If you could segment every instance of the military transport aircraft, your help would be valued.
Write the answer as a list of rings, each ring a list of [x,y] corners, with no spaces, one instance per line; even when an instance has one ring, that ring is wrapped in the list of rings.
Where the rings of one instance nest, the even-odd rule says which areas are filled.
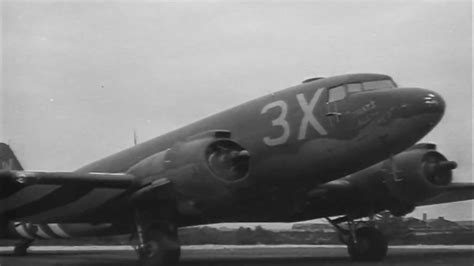
[[[138,241],[137,251],[141,265],[176,265],[181,254],[176,228],[183,226],[224,222],[291,222],[325,217],[338,231],[353,260],[382,260],[387,254],[387,238],[369,222],[363,223],[357,221],[388,209],[397,217],[410,213],[417,206],[473,199],[474,184],[452,183],[452,171],[457,165],[437,151],[434,144],[416,143],[440,122],[446,103],[437,92],[420,88],[398,88],[390,76],[378,74],[350,74],[333,77],[308,79],[301,84],[248,102],[94,162],[73,172],[50,172],[24,171],[9,147],[3,143],[0,147],[0,203],[1,237],[22,239],[14,248],[15,254],[24,256],[33,239],[63,238],[105,234],[136,234]]]

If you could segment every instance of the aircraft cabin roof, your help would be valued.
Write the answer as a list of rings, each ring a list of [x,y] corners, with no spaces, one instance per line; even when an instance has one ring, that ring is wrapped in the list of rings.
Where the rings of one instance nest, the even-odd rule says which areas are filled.
[[[322,84],[322,86],[329,87],[337,86],[343,84],[351,83],[355,83],[367,81],[384,80],[393,80],[390,76],[382,74],[366,73],[361,73],[357,74],[349,74],[336,76],[325,78],[317,78],[307,79],[302,83],[308,83],[317,82]]]

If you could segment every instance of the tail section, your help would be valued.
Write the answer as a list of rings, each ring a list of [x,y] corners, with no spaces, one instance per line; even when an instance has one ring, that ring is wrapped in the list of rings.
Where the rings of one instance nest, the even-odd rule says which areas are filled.
[[[23,169],[20,163],[17,159],[10,147],[6,144],[4,143],[0,143],[0,170],[23,170]]]

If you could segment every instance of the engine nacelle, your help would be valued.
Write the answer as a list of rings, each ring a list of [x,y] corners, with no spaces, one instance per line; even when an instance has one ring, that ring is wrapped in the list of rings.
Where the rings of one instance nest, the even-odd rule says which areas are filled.
[[[385,209],[389,209],[395,215],[403,215],[412,211],[417,203],[435,196],[443,191],[443,187],[451,184],[452,178],[452,170],[456,168],[456,163],[452,161],[448,161],[445,156],[438,152],[433,145],[425,144],[419,144],[384,161],[342,178],[321,185],[316,189],[310,192],[310,196],[314,197],[319,195],[336,200],[338,199],[347,202],[367,207],[367,211],[374,211],[369,208],[376,208],[376,212]]]
[[[169,149],[151,156],[134,165],[128,172],[147,182],[164,178],[170,180],[173,187],[173,191],[179,194],[179,199],[186,199],[179,203],[181,208],[193,212],[231,202],[234,198],[236,190],[249,186],[250,182],[248,178],[250,156],[248,151],[230,138],[230,133],[225,131],[213,131],[191,137],[185,141],[177,143]]]
[[[383,176],[385,183],[391,195],[403,202],[416,203],[434,196],[441,192],[440,188],[450,184],[452,180],[452,169],[456,168],[456,163],[448,160],[440,153],[434,150],[418,149],[412,149],[394,156],[394,158],[387,160],[382,164],[382,168],[385,173]]]

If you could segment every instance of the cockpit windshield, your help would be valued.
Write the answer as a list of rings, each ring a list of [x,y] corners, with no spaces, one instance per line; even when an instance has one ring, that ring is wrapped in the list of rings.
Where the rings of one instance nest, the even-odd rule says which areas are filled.
[[[335,87],[329,88],[328,102],[332,102],[339,101],[345,98],[348,94],[352,94],[364,91],[388,89],[396,88],[396,84],[390,79],[386,79],[382,80],[377,80],[361,82],[353,83],[349,83]]]
[[[395,83],[391,80],[387,79],[388,80],[383,80],[367,81],[362,83],[364,91],[365,90],[372,90],[387,89],[396,88],[396,87]]]

